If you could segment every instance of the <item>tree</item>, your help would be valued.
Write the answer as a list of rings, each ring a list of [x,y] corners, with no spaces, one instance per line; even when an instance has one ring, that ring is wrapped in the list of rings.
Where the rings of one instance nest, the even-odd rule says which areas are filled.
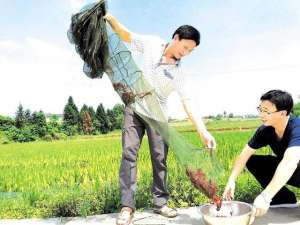
[[[87,105],[85,104],[84,104],[81,109],[80,112],[80,113],[85,112],[89,110]]]
[[[80,112],[80,120],[81,130],[82,130],[84,134],[90,134],[92,133],[94,129],[93,126],[93,122],[89,111],[90,111],[88,106],[85,104],[84,104],[81,109]]]
[[[107,109],[107,113],[108,125],[110,131],[114,130],[116,127],[116,121],[117,123],[115,115],[113,110]]]
[[[0,130],[4,131],[8,129],[10,127],[14,126],[14,121],[13,119],[9,117],[3,116],[0,115]]]
[[[74,102],[72,97],[70,96],[68,100],[68,103],[65,105],[63,115],[63,129],[68,136],[73,135],[77,133],[79,129],[79,123],[80,121],[78,109]]]
[[[218,115],[214,118],[217,120],[221,120],[222,118],[222,114],[216,114]]]
[[[116,121],[115,127],[113,128],[117,129],[121,129],[122,127],[124,116],[123,117],[124,111],[124,105],[120,104],[116,104],[113,108],[112,110],[114,114]]]
[[[52,136],[53,136],[57,133],[59,133],[61,128],[59,123],[58,120],[58,116],[54,114],[52,115],[51,116],[47,125],[47,132]]]
[[[92,121],[90,115],[88,111],[83,111],[83,128],[82,126],[84,134],[91,134],[93,130],[93,126]]]
[[[95,134],[96,134],[96,129],[94,128],[98,125],[97,124],[96,114],[92,106],[89,106],[88,109],[89,114],[91,118],[93,129],[92,133]]]
[[[90,106],[89,108],[88,106],[88,111],[90,115],[92,120],[95,120],[95,114],[96,114],[92,106]]]
[[[84,115],[86,111],[87,113],[88,109],[88,108],[86,104],[84,104],[81,109],[79,115],[79,130],[84,133],[83,128],[84,119],[85,115]]]
[[[15,120],[15,124],[17,128],[22,128],[25,124],[25,114],[22,104],[19,104],[19,105],[16,112]]]
[[[102,133],[107,133],[109,130],[109,123],[104,107],[101,102],[101,104],[97,107],[96,114],[96,129],[100,131]]]
[[[79,114],[78,109],[74,102],[72,97],[70,96],[66,105],[64,109],[63,118],[63,122],[69,125],[76,126],[78,126],[79,118]]]
[[[43,111],[38,111],[40,112],[35,112],[32,114],[32,118],[33,132],[36,136],[40,137],[44,137],[45,136],[47,132],[47,128],[46,117]]]
[[[300,102],[299,102],[295,104],[293,108],[293,113],[294,115],[299,117],[300,115]]]
[[[25,124],[30,124],[31,122],[32,116],[31,118],[31,113],[29,109],[28,109],[24,112]]]

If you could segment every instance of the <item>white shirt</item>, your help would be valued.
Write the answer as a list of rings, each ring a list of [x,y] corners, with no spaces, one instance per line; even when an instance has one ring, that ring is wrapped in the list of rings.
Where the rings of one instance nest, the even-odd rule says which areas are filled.
[[[174,91],[176,91],[182,100],[187,98],[184,89],[184,77],[178,60],[176,64],[168,64],[164,62],[163,53],[168,43],[156,36],[140,35],[132,33],[131,38],[131,42],[130,49],[137,58],[136,61],[138,61],[144,76],[154,89],[157,96],[166,114],[167,114],[167,109],[166,105],[168,96]]]

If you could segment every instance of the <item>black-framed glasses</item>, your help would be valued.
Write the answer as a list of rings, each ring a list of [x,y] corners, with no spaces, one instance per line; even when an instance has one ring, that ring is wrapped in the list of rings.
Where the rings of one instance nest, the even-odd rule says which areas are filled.
[[[258,106],[257,109],[258,113],[269,115],[273,115],[271,114],[281,111],[279,110],[271,112],[267,110],[265,110]]]

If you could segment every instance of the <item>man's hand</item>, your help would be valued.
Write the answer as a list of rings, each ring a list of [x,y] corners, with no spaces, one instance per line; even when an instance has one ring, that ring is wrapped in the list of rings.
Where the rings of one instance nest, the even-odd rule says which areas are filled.
[[[201,134],[203,135],[201,135],[205,144],[208,149],[212,149],[211,150],[216,148],[216,142],[213,136],[207,131],[206,131]]]
[[[113,17],[110,13],[106,13],[105,16],[103,16],[104,19],[108,21],[110,21]]]
[[[230,201],[234,199],[235,183],[235,181],[230,179],[229,179],[225,188],[222,196],[224,200]]]
[[[261,216],[267,213],[268,210],[270,206],[270,203],[272,200],[264,190],[262,193],[255,198],[253,205],[255,207],[256,211],[256,216]]]
[[[127,43],[131,42],[131,33],[125,26],[118,22],[118,21],[114,16],[107,12],[103,17],[110,25],[114,31],[118,34],[122,41],[127,42]]]

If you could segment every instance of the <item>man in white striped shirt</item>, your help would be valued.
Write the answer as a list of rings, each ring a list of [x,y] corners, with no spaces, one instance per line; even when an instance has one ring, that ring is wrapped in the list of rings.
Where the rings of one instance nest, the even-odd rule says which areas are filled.
[[[167,114],[167,109],[166,105],[167,99],[171,92],[175,91],[179,94],[183,107],[189,118],[195,126],[198,133],[207,147],[213,149],[217,146],[213,137],[207,130],[199,114],[192,111],[188,98],[184,90],[184,78],[180,68],[180,62],[182,58],[190,53],[200,42],[200,32],[193,27],[188,25],[180,26],[173,34],[172,39],[169,43],[164,41],[158,37],[145,35],[139,35],[131,32],[121,24],[111,15],[107,14],[105,18],[109,23],[113,29],[120,37],[125,42],[129,43],[132,51],[136,52],[140,55],[141,63],[140,67],[145,77],[154,88],[157,96],[166,114]],[[136,187],[136,159],[143,136],[146,130],[148,136],[153,170],[153,184],[152,191],[153,195],[154,211],[155,212],[167,217],[173,217],[177,216],[176,210],[172,209],[167,206],[167,201],[169,197],[166,184],[167,172],[166,160],[168,151],[168,147],[164,142],[159,134],[144,121],[127,105],[124,114],[124,123],[122,135],[122,144],[123,150],[120,171],[120,180],[121,202],[122,209],[117,219],[117,225],[126,225],[130,223],[133,217],[133,213],[135,209],[134,194]]]

